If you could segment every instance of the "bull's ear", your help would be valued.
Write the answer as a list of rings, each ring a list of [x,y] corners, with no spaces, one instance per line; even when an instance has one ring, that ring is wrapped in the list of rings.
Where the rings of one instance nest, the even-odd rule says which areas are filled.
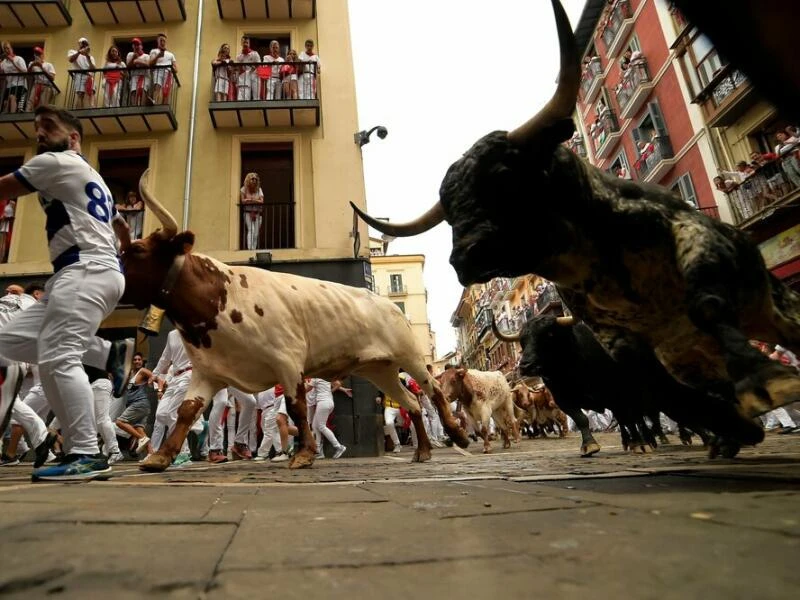
[[[179,233],[172,239],[172,243],[179,254],[187,254],[191,252],[194,244],[195,237],[192,231],[185,231],[180,233]]]

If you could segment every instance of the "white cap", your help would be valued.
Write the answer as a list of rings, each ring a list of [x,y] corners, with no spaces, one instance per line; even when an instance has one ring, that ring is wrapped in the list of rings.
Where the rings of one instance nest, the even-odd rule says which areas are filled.
[[[90,41],[86,38],[84,37],[80,37],[78,41],[79,44],[84,42],[88,44],[89,42]]]

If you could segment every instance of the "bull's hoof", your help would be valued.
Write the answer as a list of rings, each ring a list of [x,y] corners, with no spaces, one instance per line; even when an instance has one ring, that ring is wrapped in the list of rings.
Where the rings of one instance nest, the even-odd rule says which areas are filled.
[[[741,449],[741,445],[735,441],[727,438],[716,436],[710,441],[708,446],[709,450],[709,458],[713,459],[719,456],[730,459],[734,458]]]
[[[795,369],[776,362],[772,362],[762,367],[755,373],[743,380],[738,382],[736,386],[736,395],[739,401],[738,409],[741,415],[748,419],[752,419],[771,410],[800,400],[800,378]]]
[[[505,441],[503,444],[503,449],[507,449],[511,448],[511,444],[512,445],[510,441]]]
[[[460,448],[465,449],[469,446],[470,441],[467,435],[465,430],[459,426],[455,426],[447,429],[447,433],[451,440]]]
[[[139,465],[140,470],[148,472],[163,472],[172,464],[172,460],[166,456],[158,453],[154,453],[145,458]]]
[[[635,444],[630,447],[630,452],[633,454],[644,454],[651,453],[653,450],[650,445],[646,444]]]
[[[483,450],[483,454],[490,454],[491,452],[491,448],[489,447],[484,447]]]
[[[430,448],[424,449],[418,447],[415,451],[414,455],[412,458],[412,462],[417,463],[426,462],[431,459],[431,452]]]
[[[589,443],[581,445],[581,449],[580,456],[583,457],[589,457],[596,453],[600,451],[600,446],[594,441]]]
[[[670,442],[671,443],[669,439],[665,434],[662,434],[658,436],[658,442],[662,445],[670,445]]]
[[[299,469],[312,467],[315,459],[315,453],[308,449],[302,449],[291,458],[288,464],[289,469]]]

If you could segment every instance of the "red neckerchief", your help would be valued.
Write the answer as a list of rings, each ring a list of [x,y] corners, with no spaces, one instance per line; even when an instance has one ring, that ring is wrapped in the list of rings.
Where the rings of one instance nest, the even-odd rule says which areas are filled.
[[[251,48],[246,49],[248,50],[242,49],[242,54],[248,55],[252,50]]]

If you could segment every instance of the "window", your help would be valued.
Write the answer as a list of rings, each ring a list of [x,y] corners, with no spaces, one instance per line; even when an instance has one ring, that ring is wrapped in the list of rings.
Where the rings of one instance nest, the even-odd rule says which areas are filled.
[[[287,34],[273,34],[253,33],[255,34],[244,34],[250,38],[250,47],[257,52],[261,58],[270,54],[269,48],[271,41],[275,40],[279,42],[280,48],[280,56],[285,58],[291,46],[290,36]],[[240,42],[238,48],[234,47],[231,48],[231,56],[235,59],[237,55],[241,53],[241,45]],[[299,55],[303,48],[296,49]]]
[[[399,308],[404,315],[406,314],[405,309],[405,303],[403,302],[395,302],[394,304]]]
[[[267,249],[286,249],[295,247],[295,218],[293,149],[290,141],[276,143],[250,143],[241,145],[241,168],[239,188],[244,186],[245,177],[249,174],[255,174],[264,197],[261,204],[257,188],[243,203],[241,194],[237,194],[235,201],[239,207],[240,237],[239,249],[244,250]]]
[[[0,198],[0,263],[6,263],[8,260],[8,253],[10,248],[13,229],[16,205],[17,198]],[[0,157],[0,173],[11,173],[21,166],[24,162],[24,156],[10,156]]]
[[[401,274],[390,274],[390,293],[394,293],[396,294],[400,293],[404,293],[404,289],[403,282]]]
[[[617,177],[627,179],[631,179],[630,165],[627,159],[627,156],[623,150],[612,162],[607,170],[608,173]]]
[[[708,85],[714,77],[721,69],[723,65],[718,53],[708,38],[704,35],[700,34],[692,41],[690,46],[695,62],[697,72],[704,87]]]
[[[126,220],[129,226],[132,239],[141,239],[143,234],[144,206],[138,195],[139,180],[142,174],[149,166],[149,148],[137,148],[120,150],[101,150],[98,155],[99,171],[111,192],[118,210]]]
[[[696,208],[698,207],[697,199],[690,175],[691,174],[687,173],[677,179],[671,190],[676,193],[680,194],[681,198],[686,202]]]
[[[656,138],[664,138],[668,135],[664,119],[658,103],[659,102],[655,101],[648,104],[648,113],[642,120],[637,127],[633,128],[631,132],[635,145],[637,157],[641,157],[645,149],[651,144],[655,144]]]

